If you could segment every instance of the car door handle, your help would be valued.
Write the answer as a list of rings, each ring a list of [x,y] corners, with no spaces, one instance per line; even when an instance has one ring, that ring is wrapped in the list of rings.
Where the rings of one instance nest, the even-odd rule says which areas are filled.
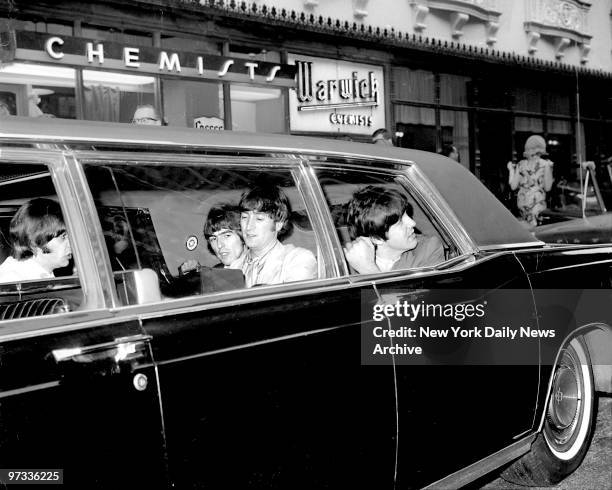
[[[136,335],[128,337],[121,337],[112,341],[86,346],[56,349],[52,351],[52,355],[56,362],[72,361],[78,363],[90,363],[106,359],[118,362],[138,355],[138,353],[152,337],[148,335]]]

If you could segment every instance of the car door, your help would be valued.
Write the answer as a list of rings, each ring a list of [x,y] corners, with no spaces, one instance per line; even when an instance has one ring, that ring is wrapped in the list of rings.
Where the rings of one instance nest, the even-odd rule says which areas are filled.
[[[69,156],[57,152],[3,148],[0,158],[3,191],[0,205],[6,210],[14,210],[31,199],[43,196],[60,203],[73,255],[67,271],[56,269],[54,278],[3,282],[0,286],[0,439],[0,460],[4,469],[30,469],[63,470],[63,483],[71,488],[114,488],[124,484],[135,487],[166,488],[165,452],[157,384],[150,348],[150,338],[145,335],[136,316],[117,318],[111,313],[105,271],[107,266],[96,243],[98,233],[87,192],[77,185],[78,164]],[[3,236],[9,236],[3,228]]]
[[[360,307],[362,294],[374,293],[370,283],[352,284],[345,278],[338,278],[337,265],[312,196],[310,185],[298,160],[289,158],[220,156],[216,157],[139,155],[138,159],[124,154],[115,161],[90,161],[85,174],[95,193],[99,215],[119,205],[125,208],[141,263],[157,270],[163,295],[153,312],[140,314],[144,332],[149,336],[159,379],[171,478],[176,487],[245,488],[336,488],[350,486],[393,487],[396,467],[396,410],[393,367],[387,366],[365,371],[360,364]],[[247,289],[234,286],[202,289],[199,275],[194,283],[178,274],[186,260],[198,261],[201,274],[220,273],[217,260],[201,234],[210,209],[220,204],[236,205],[244,191],[262,180],[279,186],[291,201],[291,230],[282,245],[309,249],[319,261],[317,277],[299,282],[261,285]],[[135,219],[137,214],[149,216],[147,221]]]
[[[504,327],[537,326],[529,283],[521,266],[513,254],[502,252],[485,256],[472,253],[473,247],[458,223],[448,220],[454,215],[441,198],[407,166],[367,161],[360,168],[358,158],[342,164],[340,158],[332,164],[313,163],[317,180],[321,186],[340,245],[348,248],[348,203],[357,192],[368,186],[402,191],[411,204],[417,233],[424,237],[434,237],[443,244],[445,260],[408,270],[349,276],[352,280],[369,280],[374,282],[378,302],[362,304],[363,336],[362,343],[364,370],[391,364],[396,367],[399,415],[398,485],[410,487],[422,487],[464,468],[514,443],[529,432],[533,425],[539,373],[539,344],[537,339],[480,338],[470,331],[483,333],[486,326],[505,333]],[[410,314],[410,306],[424,308],[428,305],[435,306],[429,313]],[[452,339],[451,326],[472,337]],[[444,314],[450,312],[460,312],[458,321]],[[451,338],[435,336],[439,330],[446,330]]]

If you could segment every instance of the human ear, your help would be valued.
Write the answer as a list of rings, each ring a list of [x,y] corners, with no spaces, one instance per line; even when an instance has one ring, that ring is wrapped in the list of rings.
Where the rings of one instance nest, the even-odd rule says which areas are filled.
[[[275,224],[275,228],[277,233],[280,232],[284,225],[284,222],[282,221],[276,221]]]

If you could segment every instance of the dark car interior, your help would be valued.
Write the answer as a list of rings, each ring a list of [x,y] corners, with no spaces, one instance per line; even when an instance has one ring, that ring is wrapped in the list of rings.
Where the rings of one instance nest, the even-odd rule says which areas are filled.
[[[16,283],[0,283],[0,319],[15,319],[71,311],[79,307],[83,299],[79,278],[73,274],[74,263],[72,259],[68,266],[54,271],[55,279],[21,281]],[[50,174],[44,165],[31,165],[1,164],[0,169],[0,231],[0,264],[11,254],[11,247],[9,231],[11,219],[21,204],[32,198],[43,196],[57,200]]]

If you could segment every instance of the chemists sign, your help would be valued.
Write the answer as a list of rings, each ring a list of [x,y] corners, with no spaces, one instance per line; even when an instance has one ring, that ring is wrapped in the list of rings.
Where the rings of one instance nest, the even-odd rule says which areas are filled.
[[[373,130],[385,126],[384,91],[383,70],[381,66],[363,64],[297,55],[289,55],[289,63],[296,65],[296,89],[290,89],[290,122],[292,131],[336,132],[358,134],[371,134]]]

